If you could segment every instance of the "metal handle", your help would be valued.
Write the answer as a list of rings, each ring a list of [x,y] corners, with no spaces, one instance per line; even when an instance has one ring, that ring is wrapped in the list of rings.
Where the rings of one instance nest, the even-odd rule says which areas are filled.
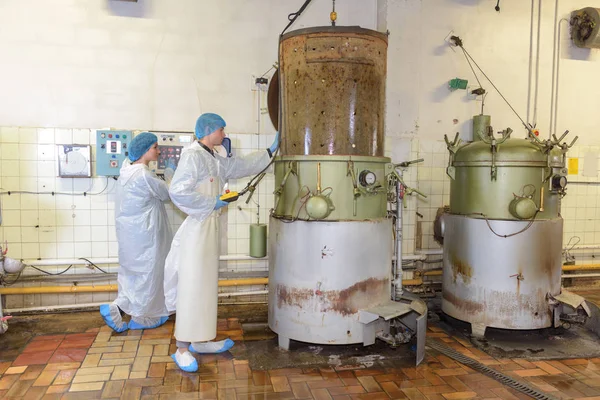
[[[444,135],[444,138],[448,148],[456,146],[458,141],[459,141],[459,132],[457,132],[453,141],[451,143],[449,140],[447,135]]]
[[[317,164],[317,194],[320,194],[321,192],[321,164],[319,161]]]
[[[425,160],[422,158],[418,159],[409,161],[402,162],[394,165],[395,168],[404,167],[408,167],[409,165],[421,162],[422,162]],[[458,136],[458,133],[457,134]]]
[[[567,144],[567,148],[571,148],[575,143],[578,139],[578,135],[577,137],[576,135],[572,142],[568,145]]]

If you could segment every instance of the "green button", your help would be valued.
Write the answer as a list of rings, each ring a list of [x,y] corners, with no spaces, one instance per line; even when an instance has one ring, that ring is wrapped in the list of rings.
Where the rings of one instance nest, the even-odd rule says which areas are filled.
[[[125,139],[128,137],[126,135],[122,135],[122,138]]]

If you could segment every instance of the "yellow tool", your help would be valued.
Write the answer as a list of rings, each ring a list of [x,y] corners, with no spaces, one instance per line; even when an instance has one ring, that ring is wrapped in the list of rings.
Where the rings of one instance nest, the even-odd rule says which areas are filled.
[[[239,194],[238,192],[234,192],[226,191],[226,193],[221,196],[220,199],[221,200],[227,202],[231,202],[235,201],[239,198]]]
[[[228,188],[228,184],[226,183],[224,187],[225,195],[224,193],[221,197],[220,195],[220,200],[226,202],[231,202],[236,201],[239,197],[239,193],[234,191],[235,192],[231,192]]]

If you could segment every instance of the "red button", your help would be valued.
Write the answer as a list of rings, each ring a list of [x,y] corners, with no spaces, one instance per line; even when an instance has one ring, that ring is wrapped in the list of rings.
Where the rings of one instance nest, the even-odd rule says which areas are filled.
[[[108,134],[108,137],[111,138],[112,138],[113,135],[112,134]]]

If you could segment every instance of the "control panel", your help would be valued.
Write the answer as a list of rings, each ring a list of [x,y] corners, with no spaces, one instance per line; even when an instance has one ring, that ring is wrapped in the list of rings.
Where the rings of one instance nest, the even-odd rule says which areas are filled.
[[[97,130],[96,133],[96,176],[119,176],[119,172],[128,153],[128,149],[132,139],[132,131]]]
[[[177,167],[183,148],[193,143],[195,137],[193,132],[164,132],[150,131],[157,136],[160,154],[157,162],[152,162],[149,167],[157,174],[163,174],[168,164],[170,158],[172,160]]]

